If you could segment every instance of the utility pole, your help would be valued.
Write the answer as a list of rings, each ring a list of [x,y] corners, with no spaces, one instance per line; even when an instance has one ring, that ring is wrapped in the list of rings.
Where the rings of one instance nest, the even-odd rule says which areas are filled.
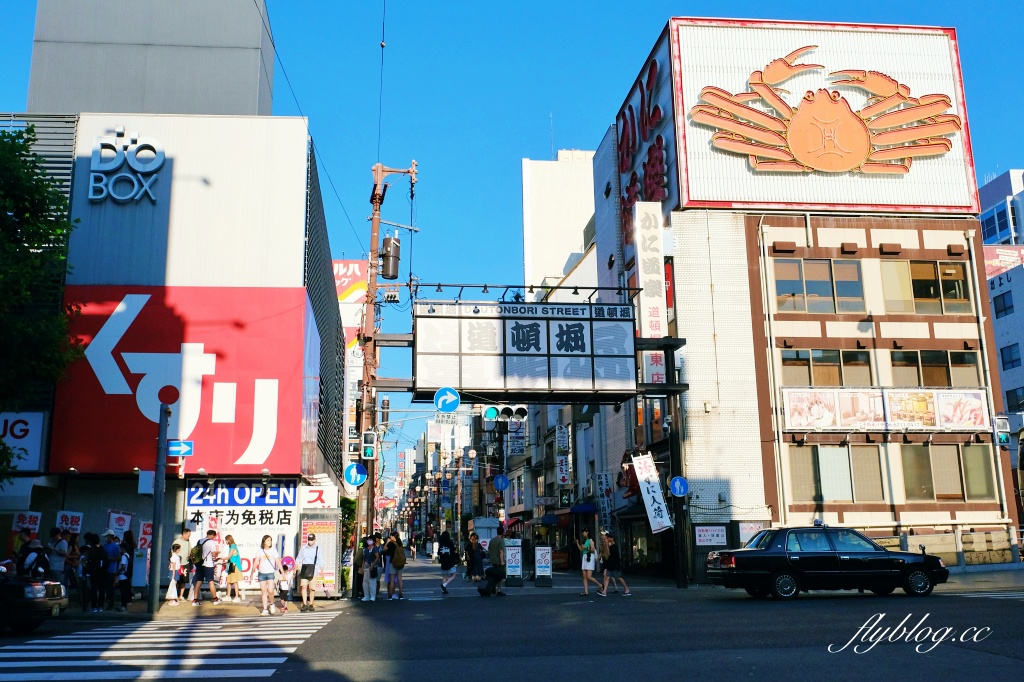
[[[360,340],[363,350],[362,410],[360,429],[361,433],[375,429],[376,423],[376,400],[374,387],[379,361],[375,340],[377,320],[376,314],[377,278],[381,218],[380,209],[384,201],[388,185],[384,181],[387,176],[393,174],[409,175],[413,189],[417,180],[417,162],[413,160],[409,169],[388,168],[378,162],[372,167],[373,185],[370,199],[372,207],[370,249],[368,268],[368,282]],[[366,462],[367,478],[365,485],[366,535],[372,534],[374,526],[376,477],[376,458]]]

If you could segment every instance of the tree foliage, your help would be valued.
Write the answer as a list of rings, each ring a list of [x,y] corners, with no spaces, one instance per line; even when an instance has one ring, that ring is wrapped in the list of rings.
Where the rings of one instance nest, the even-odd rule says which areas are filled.
[[[67,202],[57,182],[45,172],[41,159],[31,151],[36,140],[34,130],[30,127],[26,130],[0,131],[0,359],[0,411],[16,411],[28,408],[39,408],[39,388],[50,386],[61,377],[69,364],[81,354],[81,349],[68,333],[70,320],[79,310],[62,305],[62,293],[69,235],[74,225],[69,218]],[[17,452],[0,441],[0,485],[9,479]]]

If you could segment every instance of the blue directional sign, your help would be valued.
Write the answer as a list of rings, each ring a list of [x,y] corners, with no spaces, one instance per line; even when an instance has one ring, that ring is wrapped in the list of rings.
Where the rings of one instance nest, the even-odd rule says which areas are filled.
[[[509,480],[507,476],[503,474],[499,474],[493,478],[493,482],[494,488],[498,491],[502,491],[506,490],[509,486]]]
[[[361,463],[353,463],[345,468],[344,474],[344,478],[347,483],[354,487],[360,487],[367,479],[367,470]]]
[[[167,453],[169,457],[186,457],[194,455],[194,441],[172,440],[167,440]]]
[[[671,479],[670,484],[670,488],[673,496],[678,497],[684,497],[688,492],[688,482],[684,477],[676,476]]]
[[[458,408],[461,402],[460,394],[454,388],[448,387],[444,387],[439,389],[435,392],[433,401],[435,408],[438,412],[448,413],[455,412]]]

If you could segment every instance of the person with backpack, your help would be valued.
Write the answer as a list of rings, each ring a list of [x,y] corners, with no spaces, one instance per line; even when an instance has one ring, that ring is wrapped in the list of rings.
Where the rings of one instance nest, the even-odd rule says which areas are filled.
[[[125,612],[131,600],[132,592],[132,588],[131,579],[129,575],[130,571],[131,557],[132,552],[131,547],[127,542],[122,542],[119,546],[120,555],[117,562],[115,573],[115,584],[120,593],[120,604],[115,608],[119,612]]]
[[[394,600],[399,600],[403,599],[403,590],[402,571],[405,567],[407,558],[403,544],[397,531],[392,531],[391,542],[393,546],[387,579],[389,599]],[[397,595],[395,592],[397,588]]]
[[[33,539],[28,544],[24,560],[18,564],[18,574],[26,577],[46,580],[51,570],[46,550],[42,547],[41,542],[37,539]]]
[[[213,605],[221,604],[214,579],[215,567],[220,548],[216,538],[216,530],[207,530],[207,537],[198,543],[190,552],[190,559],[197,568],[197,576],[194,587],[193,606],[198,607],[201,602],[201,590],[203,582],[208,584]]]
[[[108,529],[103,533],[106,541],[102,548],[106,555],[106,570],[104,576],[104,592],[108,610],[114,610],[115,587],[118,567],[120,562],[121,550],[115,534],[113,530]]]

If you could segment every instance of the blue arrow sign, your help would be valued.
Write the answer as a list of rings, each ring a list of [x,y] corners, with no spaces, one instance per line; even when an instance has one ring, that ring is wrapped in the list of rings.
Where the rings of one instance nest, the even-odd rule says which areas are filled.
[[[671,479],[670,484],[670,488],[673,496],[678,497],[684,497],[688,492],[688,482],[684,477],[676,476]]]
[[[498,491],[502,491],[506,490],[509,486],[509,480],[507,476],[503,474],[499,474],[493,478],[493,482],[494,488]]]
[[[437,411],[445,413],[450,413],[456,411],[460,405],[461,399],[459,393],[454,388],[448,387],[444,387],[437,390],[434,395],[434,406]]]
[[[367,479],[367,470],[362,464],[356,463],[352,463],[344,470],[344,478],[347,483],[354,487],[360,487]]]
[[[186,457],[194,455],[194,441],[172,440],[167,440],[167,452],[169,457]]]

